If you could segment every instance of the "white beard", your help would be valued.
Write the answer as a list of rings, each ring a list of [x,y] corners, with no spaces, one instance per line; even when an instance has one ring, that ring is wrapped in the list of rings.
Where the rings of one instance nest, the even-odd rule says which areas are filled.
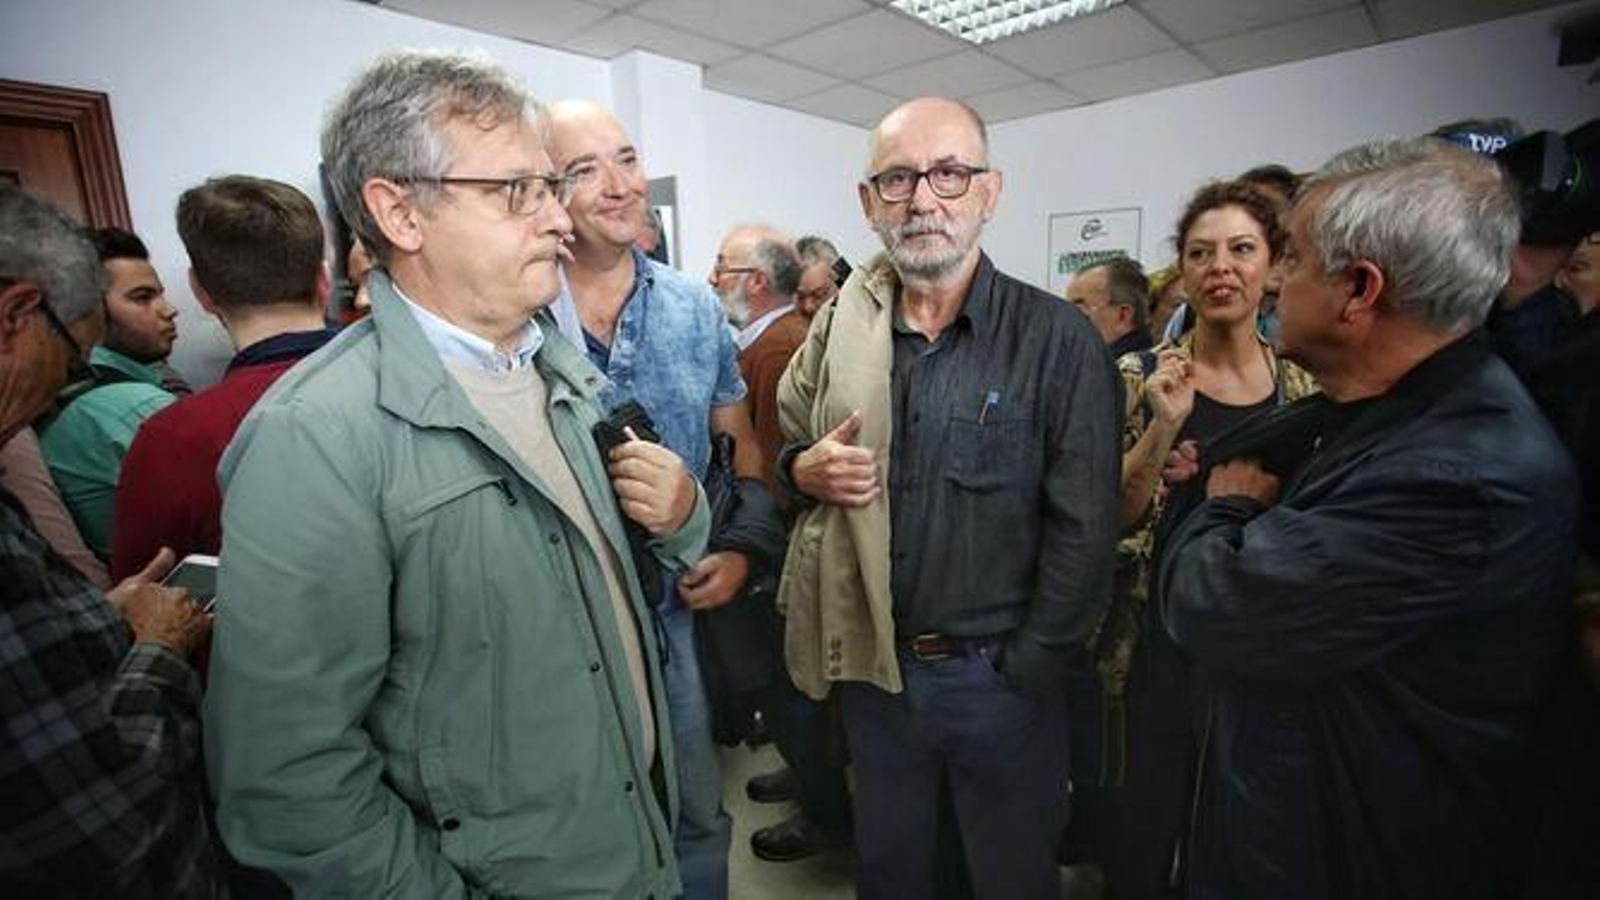
[[[724,308],[730,322],[737,328],[744,328],[750,322],[750,312],[746,290],[742,284],[731,289],[720,297]]]
[[[913,218],[898,226],[873,221],[873,227],[880,237],[895,268],[902,276],[936,283],[942,281],[959,267],[976,241],[977,234],[961,235],[953,222],[942,221],[936,216],[924,215]],[[952,242],[948,247],[922,250],[906,247],[908,237],[927,232],[936,232],[950,238]]]

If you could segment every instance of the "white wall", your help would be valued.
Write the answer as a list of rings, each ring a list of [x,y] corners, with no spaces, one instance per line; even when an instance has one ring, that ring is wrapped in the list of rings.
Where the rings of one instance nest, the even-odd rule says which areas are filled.
[[[317,171],[319,130],[325,109],[363,65],[383,50],[405,47],[480,49],[522,77],[539,98],[583,97],[609,103],[608,64],[341,0],[5,0],[0,5],[0,77],[102,91],[109,94],[134,226],[149,245],[155,264],[181,314],[173,365],[199,385],[213,381],[231,354],[221,327],[197,308],[187,284],[187,258],[174,228],[173,211],[179,193],[212,175],[240,172],[281,180],[301,188],[322,206]]]
[[[1557,69],[1553,23],[1585,3],[1569,6],[1063,112],[999,124],[991,129],[992,157],[1005,173],[1004,193],[985,243],[999,267],[1042,286],[1048,282],[1048,217],[1054,213],[1122,207],[1144,207],[1143,261],[1152,267],[1173,260],[1170,237],[1184,201],[1205,180],[1235,175],[1256,164],[1276,160],[1301,171],[1315,168],[1340,149],[1365,140],[1425,133],[1440,124],[1467,118],[1505,115],[1517,118],[1529,129],[1568,130],[1600,112],[1600,87],[1583,84],[1594,66]]]
[[[705,118],[701,108],[701,68],[695,65],[635,50],[611,62],[613,109],[640,148],[646,172],[651,178],[671,176],[676,179],[676,212],[677,246],[673,254],[674,261],[693,273],[701,260],[714,256],[717,237],[713,235],[708,211],[713,185],[708,175]]]
[[[710,267],[720,235],[739,221],[761,220],[797,234],[811,232],[831,236],[852,261],[861,261],[880,246],[863,222],[855,192],[867,151],[867,130],[702,89],[697,67],[638,52],[609,63],[485,35],[343,0],[0,0],[0,77],[105,91],[110,95],[133,217],[182,313],[174,363],[198,384],[210,382],[230,354],[220,329],[197,309],[186,285],[186,259],[171,219],[178,193],[213,174],[244,172],[290,181],[321,202],[316,176],[317,142],[323,111],[359,67],[383,50],[404,46],[478,48],[519,74],[541,99],[581,97],[614,104],[641,144],[651,176],[678,175],[683,268],[698,275]],[[1557,71],[1552,23],[1578,5],[997,126],[991,133],[994,162],[1005,171],[1004,196],[984,243],[1000,267],[1036,283],[1046,284],[1048,216],[1052,213],[1125,206],[1144,207],[1144,260],[1161,265],[1171,257],[1166,238],[1183,200],[1199,183],[1270,159],[1309,169],[1349,143],[1386,135],[1419,133],[1445,121],[1481,115],[1516,115],[1532,128],[1568,129],[1600,109],[1600,89],[1582,85],[1590,67]]]
[[[867,160],[868,130],[723,94],[706,91],[704,105],[712,187],[710,213],[716,240],[732,226],[747,221],[764,221],[797,237],[812,232],[832,239],[851,262],[859,262],[882,247],[865,225],[855,189]],[[687,269],[698,273],[709,269],[714,260],[715,244],[704,258],[686,257]]]

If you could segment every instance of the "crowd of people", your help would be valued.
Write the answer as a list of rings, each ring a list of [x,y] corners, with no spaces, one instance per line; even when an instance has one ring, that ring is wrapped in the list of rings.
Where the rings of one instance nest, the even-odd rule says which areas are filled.
[[[751,836],[753,854],[776,863],[849,847],[861,898],[1060,898],[1066,878],[1102,898],[1558,898],[1600,891],[1600,614],[1595,518],[1600,224],[1530,246],[1511,180],[1495,161],[1431,136],[1351,147],[1308,176],[1271,164],[1203,186],[1185,203],[1166,270],[1119,258],[1079,272],[1061,298],[997,269],[982,244],[1004,188],[981,117],[962,102],[928,96],[896,107],[873,130],[857,198],[884,250],[852,268],[828,240],[749,222],[728,229],[704,281],[670,267],[640,148],[614,113],[588,100],[536,104],[522,83],[478,56],[401,50],[366,65],[326,115],[320,157],[351,247],[337,266],[356,293],[339,304],[317,207],[294,186],[241,173],[208,179],[176,200],[193,295],[236,351],[219,382],[194,392],[165,364],[179,330],[148,251],[130,231],[83,228],[34,194],[0,184],[0,715],[4,729],[0,894],[33,897],[728,897],[731,834],[717,747],[769,731],[784,765],[745,786],[754,802],[795,801],[794,813]],[[214,607],[162,581],[189,554],[221,559]]]

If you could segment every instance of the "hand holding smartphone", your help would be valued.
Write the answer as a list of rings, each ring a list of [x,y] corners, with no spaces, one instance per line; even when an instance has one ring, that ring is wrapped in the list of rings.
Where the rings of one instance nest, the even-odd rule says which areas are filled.
[[[191,554],[184,557],[167,575],[161,582],[165,586],[187,589],[196,602],[209,614],[215,608],[218,565],[218,557],[210,555]]]

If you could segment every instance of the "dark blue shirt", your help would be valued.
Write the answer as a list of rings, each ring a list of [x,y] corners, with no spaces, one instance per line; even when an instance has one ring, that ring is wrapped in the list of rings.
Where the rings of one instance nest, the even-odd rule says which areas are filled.
[[[1057,653],[1081,649],[1108,601],[1119,470],[1120,391],[1113,364],[1101,337],[1078,310],[1043,291],[999,273],[984,256],[957,319],[932,342],[906,326],[896,311],[892,380],[893,428],[889,485],[892,563],[891,582],[897,633],[907,637],[928,631],[973,637],[1023,629],[1030,642]]]

